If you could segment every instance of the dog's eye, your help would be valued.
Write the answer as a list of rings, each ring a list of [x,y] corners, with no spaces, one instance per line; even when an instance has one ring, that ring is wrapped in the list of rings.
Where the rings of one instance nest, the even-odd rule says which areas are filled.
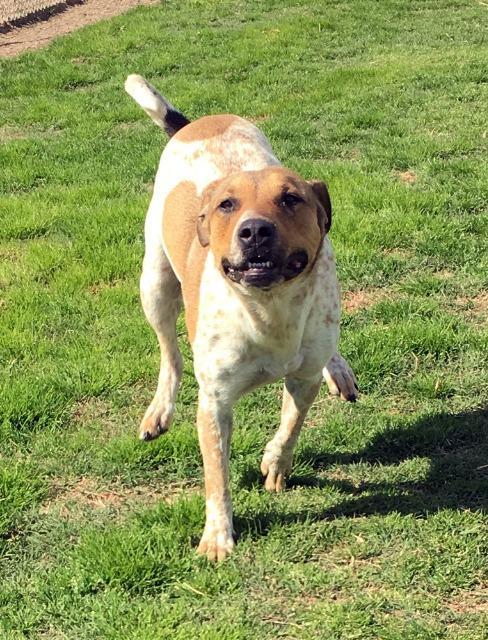
[[[234,204],[233,200],[229,199],[224,199],[219,205],[219,209],[226,213],[228,213],[232,212],[234,208]]]
[[[293,207],[299,203],[303,202],[303,198],[297,194],[291,193],[286,193],[281,197],[280,204],[281,206],[286,207],[292,208]]]

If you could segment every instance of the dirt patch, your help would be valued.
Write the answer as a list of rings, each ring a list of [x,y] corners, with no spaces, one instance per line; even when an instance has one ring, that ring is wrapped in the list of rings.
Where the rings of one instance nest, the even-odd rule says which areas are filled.
[[[413,252],[404,248],[397,247],[393,248],[386,248],[382,250],[383,255],[396,259],[404,261],[410,260],[414,256]]]
[[[87,398],[76,403],[71,415],[71,419],[75,422],[85,423],[86,422],[91,422],[98,419],[107,417],[111,411],[111,405],[99,398]]]
[[[116,484],[100,485],[95,478],[82,477],[73,481],[66,487],[66,480],[62,479],[53,482],[50,492],[50,497],[42,504],[40,511],[43,515],[54,511],[64,517],[68,517],[79,508],[94,510],[108,509],[119,510],[131,505],[138,504],[146,506],[159,501],[170,503],[174,501],[183,494],[194,493],[199,489],[195,486],[187,483],[173,483],[159,487],[148,485],[139,485],[132,487],[126,487]]]
[[[350,291],[343,294],[342,305],[342,309],[348,313],[353,313],[362,309],[368,308],[386,296],[386,292],[381,289],[374,289],[372,290],[364,290]]]
[[[0,128],[0,144],[20,140],[26,140],[34,138],[46,138],[58,135],[63,131],[59,128],[51,127],[47,129],[42,129],[34,125],[19,127],[8,125],[2,125]]]
[[[455,275],[455,273],[451,271],[445,269],[434,272],[434,276],[441,280],[448,280],[452,279]]]
[[[88,290],[91,295],[95,296],[99,295],[105,291],[113,289],[127,285],[127,281],[120,279],[116,279],[108,282],[99,282],[88,286]]]
[[[406,170],[408,171],[399,172],[401,171],[395,172],[397,177],[402,183],[411,185],[416,183],[418,179],[418,177],[416,173],[410,170]]]
[[[87,25],[116,16],[138,6],[159,4],[159,0],[104,0],[86,0],[82,3],[73,6],[67,5],[65,10],[49,17],[47,19],[12,28],[8,33],[0,34],[0,57],[9,57],[18,55],[26,51],[44,47],[57,37],[65,35]]]
[[[123,122],[115,123],[112,128],[113,130],[118,131],[126,132],[127,131],[144,131],[146,127],[146,120],[136,120],[138,121]]]
[[[462,296],[455,300],[455,305],[463,314],[467,319],[480,325],[485,325],[488,321],[488,292],[483,292],[473,297]]]
[[[447,607],[457,615],[488,613],[488,588],[481,588],[481,589],[468,592],[464,592],[458,595],[447,602]]]
[[[267,114],[262,114],[260,115],[254,116],[248,115],[250,116],[246,116],[248,120],[252,122],[254,124],[259,125],[259,123],[268,121],[271,117]]]
[[[346,152],[344,156],[345,159],[350,161],[355,162],[359,161],[361,157],[361,151],[357,148],[352,148]]]
[[[11,141],[28,139],[29,135],[24,130],[18,129],[9,125],[0,126],[0,143],[10,142]]]
[[[102,445],[117,437],[124,437],[129,435],[137,441],[138,433],[138,425],[143,414],[152,397],[151,390],[143,383],[139,383],[127,390],[128,397],[127,406],[117,406],[103,398],[89,397],[74,404],[71,413],[71,423],[75,431],[83,430],[85,437],[89,437],[92,444]]]
[[[472,300],[473,309],[476,314],[484,316],[485,320],[488,315],[488,292],[484,292],[474,297]]]

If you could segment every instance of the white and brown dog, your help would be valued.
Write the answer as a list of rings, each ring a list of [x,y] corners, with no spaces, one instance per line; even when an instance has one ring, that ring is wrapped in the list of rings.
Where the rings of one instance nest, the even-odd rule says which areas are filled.
[[[285,377],[280,429],[266,447],[261,465],[267,490],[280,491],[291,468],[293,449],[303,422],[324,376],[332,393],[354,401],[358,389],[353,372],[336,350],[339,334],[340,300],[332,250],[327,234],[331,224],[331,203],[324,182],[308,182],[281,166],[263,133],[248,121],[233,115],[208,116],[191,123],[139,75],[130,75],[124,85],[128,93],[171,138],[162,155],[145,226],[145,253],[141,283],[141,298],[147,318],[157,335],[161,351],[161,365],[156,393],[142,420],[139,437],[149,441],[167,430],[172,418],[183,365],[177,343],[176,323],[183,298],[187,328],[194,355],[194,367],[199,386],[197,426],[204,467],[206,499],[206,525],[197,551],[219,561],[231,552],[234,545],[228,469],[233,406],[241,396],[256,387]]]

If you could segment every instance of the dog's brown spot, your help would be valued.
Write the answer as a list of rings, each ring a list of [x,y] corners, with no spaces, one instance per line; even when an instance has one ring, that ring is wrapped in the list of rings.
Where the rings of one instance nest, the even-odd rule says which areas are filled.
[[[196,234],[197,219],[201,208],[201,200],[197,195],[195,184],[189,181],[182,181],[169,193],[165,201],[163,216],[163,238],[175,272],[179,280],[182,280],[186,270],[189,251]]]
[[[163,219],[163,239],[175,272],[181,283],[185,309],[185,316],[190,342],[194,340],[198,315],[200,281],[208,249],[201,246],[196,234],[197,226],[197,220],[201,210],[201,199],[197,194],[195,184],[189,181],[181,181],[168,195],[165,201]]]
[[[181,129],[175,134],[174,139],[183,142],[192,142],[209,138],[223,134],[230,126],[240,119],[236,116],[228,114],[205,116],[189,124]]]
[[[213,348],[217,346],[218,345],[220,341],[220,337],[217,333],[213,335],[208,338],[209,348]]]

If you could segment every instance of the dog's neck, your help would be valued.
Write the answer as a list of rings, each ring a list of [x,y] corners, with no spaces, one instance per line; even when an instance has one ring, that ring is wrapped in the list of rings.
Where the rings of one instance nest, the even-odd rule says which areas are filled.
[[[247,287],[231,282],[215,265],[213,254],[209,252],[205,266],[201,286],[202,300],[207,299],[215,313],[224,315],[230,323],[240,330],[252,334],[254,342],[259,341],[259,335],[268,342],[271,337],[286,340],[288,336],[292,339],[295,332],[301,333],[311,302],[310,290],[314,285],[317,276],[315,264],[310,273],[304,274],[291,281],[277,285],[267,290],[262,290],[256,287]],[[202,308],[199,314],[206,314],[206,309]]]

